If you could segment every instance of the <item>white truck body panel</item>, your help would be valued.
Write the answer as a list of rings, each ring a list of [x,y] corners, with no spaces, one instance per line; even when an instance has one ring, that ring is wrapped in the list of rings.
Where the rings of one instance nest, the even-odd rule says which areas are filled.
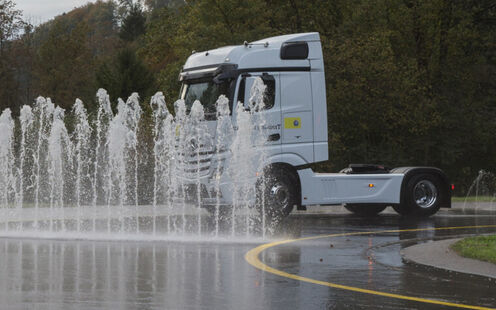
[[[286,35],[263,39],[252,43],[247,46],[244,45],[223,47],[212,50],[194,53],[187,60],[183,68],[185,70],[205,67],[229,63],[237,64],[239,69],[248,68],[263,68],[286,67],[309,66],[309,59],[320,59],[322,62],[322,51],[316,45],[315,48],[310,47],[308,59],[302,60],[284,60],[280,58],[280,49],[282,44],[288,42],[316,42],[320,47],[320,37],[318,33],[314,32],[312,33],[306,33]],[[267,48],[263,45],[267,43]]]
[[[298,170],[301,184],[302,205],[330,204],[357,203],[385,203],[396,204],[400,203],[401,186],[404,174],[354,174],[332,173],[315,173],[310,169]]]

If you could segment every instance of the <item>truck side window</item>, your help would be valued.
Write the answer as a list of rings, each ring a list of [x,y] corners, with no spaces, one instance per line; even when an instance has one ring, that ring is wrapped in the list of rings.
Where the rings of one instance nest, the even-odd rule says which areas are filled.
[[[266,89],[264,97],[264,104],[265,102],[264,110],[269,110],[274,106],[275,102],[275,80],[273,76],[264,73],[261,77],[265,85],[266,85]],[[237,102],[244,103],[245,93],[250,91],[249,89],[245,89],[245,83],[246,79],[247,78],[243,77],[240,83],[238,94]]]

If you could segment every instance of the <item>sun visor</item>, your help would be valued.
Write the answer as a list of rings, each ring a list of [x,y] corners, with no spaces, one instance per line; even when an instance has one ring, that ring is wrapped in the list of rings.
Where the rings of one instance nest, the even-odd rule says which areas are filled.
[[[213,78],[215,83],[220,83],[221,81],[236,77],[237,75],[237,65],[233,64],[223,64],[219,65],[204,67],[189,68],[182,71],[179,75],[179,81],[181,82],[189,80],[194,80],[208,78]]]

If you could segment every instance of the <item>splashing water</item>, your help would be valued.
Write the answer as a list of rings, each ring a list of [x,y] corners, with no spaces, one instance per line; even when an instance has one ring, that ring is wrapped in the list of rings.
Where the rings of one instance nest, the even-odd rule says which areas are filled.
[[[65,216],[64,191],[66,191],[65,182],[65,174],[71,164],[72,146],[64,121],[64,110],[57,106],[53,111],[53,120],[51,126],[50,134],[48,138],[48,151],[49,165],[48,172],[49,176],[50,192],[50,231],[53,231],[54,227],[54,209],[57,208],[62,210],[62,231],[67,231],[67,222]],[[79,219],[76,217],[77,224],[79,229]],[[80,210],[78,207],[78,213]]]
[[[221,182],[221,178],[226,160],[225,151],[231,146],[234,133],[234,129],[230,115],[229,102],[228,98],[223,95],[221,95],[217,101],[217,124],[215,138],[216,136],[215,147],[217,160],[213,177],[215,183],[214,187],[215,207],[214,213],[215,219],[215,236],[219,236],[219,222],[224,219],[221,215],[221,190],[220,186]],[[223,206],[223,209],[227,207]]]
[[[254,146],[263,146],[267,141],[263,112],[265,86],[260,78],[252,86],[250,100],[246,106],[238,102],[231,116],[229,99],[222,95],[217,100],[216,121],[206,121],[203,105],[195,100],[189,112],[185,103],[182,99],[174,103],[175,117],[169,112],[163,93],[158,93],[151,98],[150,105],[152,113],[149,118],[141,108],[139,96],[135,92],[125,101],[118,99],[114,115],[108,93],[101,88],[96,94],[97,108],[94,114],[88,112],[80,99],[76,100],[68,115],[63,109],[54,105],[49,98],[38,97],[33,106],[22,106],[19,119],[19,139],[14,139],[15,123],[8,108],[0,115],[0,202],[3,210],[1,224],[6,231],[62,232],[66,235],[79,233],[110,236],[149,233],[155,236],[192,236],[210,238],[237,237],[254,238],[256,231],[266,232],[265,217],[259,218],[254,209],[257,183],[264,182],[265,153]],[[259,223],[263,225],[258,231],[255,226]]]
[[[48,140],[47,138],[50,131],[52,115],[54,111],[54,106],[50,98],[37,97],[35,108],[36,114],[38,115],[37,124],[38,122],[36,150],[34,156],[34,158],[36,169],[33,169],[33,177],[35,181],[34,187],[35,197],[34,201],[35,205],[35,216],[34,227],[38,229],[39,221],[39,213],[40,201],[42,201],[40,194],[42,194],[42,187],[47,179],[45,172],[48,165],[47,163],[48,159],[46,156],[42,156],[46,152]]]
[[[169,213],[166,218],[167,232],[171,233],[171,221],[170,216],[172,203],[171,199],[173,195],[172,179],[171,176],[172,162],[174,158],[174,145],[175,141],[174,126],[174,121],[172,116],[169,112],[167,108],[164,95],[160,92],[152,97],[150,104],[153,110],[154,128],[154,147],[153,151],[154,155],[154,168],[153,201],[153,207],[152,230],[155,236],[157,232],[156,224],[157,226],[157,209],[158,205],[166,205],[168,209]]]
[[[253,102],[251,110],[252,112],[252,123],[255,124],[258,130],[253,130],[252,132],[254,136],[251,144],[258,146],[261,151],[256,152],[254,159],[255,159],[252,163],[253,167],[255,167],[259,182],[258,186],[263,189],[266,185],[267,176],[265,168],[267,164],[267,152],[263,151],[263,145],[266,143],[268,135],[266,131],[266,127],[267,121],[262,113],[254,113],[258,111],[262,111],[265,107],[265,103],[264,98],[266,90],[266,86],[261,78],[257,78],[254,83],[250,91],[250,102]],[[262,215],[261,219],[262,221],[262,233],[264,239],[266,234],[267,225],[265,205],[265,195],[260,195],[261,201],[257,202],[257,207]]]
[[[17,171],[18,177],[19,188],[18,193],[19,193],[17,201],[17,208],[22,208],[24,200],[24,165],[26,158],[26,146],[27,134],[29,130],[33,124],[33,115],[32,110],[30,106],[22,106],[20,113],[21,139],[20,143],[19,158],[19,166]],[[3,146],[7,144],[2,143]]]
[[[238,103],[236,109],[236,125],[237,129],[232,142],[231,149],[232,156],[226,165],[228,175],[233,181],[233,204],[231,212],[231,233],[233,237],[238,232],[244,231],[247,237],[252,233],[253,219],[252,217],[247,216],[244,223],[236,223],[236,216],[238,212],[249,212],[250,208],[257,203],[254,199],[256,195],[257,180],[261,185],[265,184],[264,168],[266,164],[266,154],[262,146],[267,142],[267,135],[264,129],[266,121],[263,113],[257,113],[264,109],[264,95],[266,87],[261,78],[256,78],[250,91],[250,98],[248,103]],[[261,212],[262,232],[264,235],[266,230],[265,214]],[[259,195],[263,202],[259,202],[262,211],[264,195]]]
[[[495,211],[494,204],[496,200],[496,175],[488,171],[484,170],[480,170],[477,176],[474,180],[469,188],[463,203],[463,208],[464,212],[467,208],[467,205],[469,198],[474,201],[471,201],[471,207],[477,212],[479,208],[483,208]]]
[[[179,100],[174,103],[176,119],[175,129],[176,143],[174,145],[176,149],[174,153],[174,163],[172,171],[172,176],[179,176],[183,174],[185,167],[181,164],[185,162],[186,154],[186,132],[185,127],[187,122],[186,105],[184,100]],[[186,194],[184,178],[180,177],[174,178],[171,179],[171,185],[175,198],[172,202],[177,202],[181,208],[181,230],[184,234],[186,230]]]
[[[186,172],[186,176],[195,179],[194,187],[190,189],[189,195],[194,195],[191,200],[195,202],[200,209],[202,202],[201,196],[202,190],[202,184],[201,179],[204,174],[205,168],[204,161],[206,157],[204,154],[208,153],[208,149],[211,149],[210,140],[208,133],[208,128],[206,127],[203,107],[198,100],[193,103],[189,117],[185,125],[186,135],[186,143],[188,144],[189,150],[185,149],[184,151],[190,154],[184,158],[183,166]],[[197,212],[197,232],[200,237],[202,233],[201,227],[202,221],[202,216],[201,212]],[[192,169],[188,169],[189,164],[193,166]]]
[[[109,96],[106,90],[100,88],[97,93],[98,108],[97,115],[94,125],[95,131],[94,139],[95,151],[93,159],[93,171],[91,183],[92,189],[92,202],[93,212],[92,231],[96,233],[97,205],[99,201],[104,203],[108,201],[109,190],[107,186],[108,183],[104,179],[109,177],[108,161],[107,134],[110,121],[113,117]]]
[[[91,129],[88,120],[87,112],[81,100],[77,99],[73,107],[73,113],[75,117],[75,125],[73,141],[75,141],[75,146],[74,150],[76,170],[75,195],[77,211],[77,231],[81,231],[82,202],[89,201],[88,192],[86,189],[91,185],[90,172],[91,164],[90,160],[91,156],[89,153],[90,149]]]
[[[252,155],[252,148],[251,143],[246,143],[246,139],[251,140],[250,134],[252,129],[251,116],[250,112],[245,110],[244,106],[242,104],[238,103],[236,110],[237,114],[237,131],[231,149],[233,154],[229,164],[228,175],[234,180],[233,201],[231,216],[231,232],[234,237],[237,230],[236,223],[236,212],[243,208],[249,206],[247,199],[254,194],[251,192],[254,175],[255,177],[253,166],[251,165]]]
[[[124,206],[128,196],[127,188],[130,186],[126,183],[126,177],[128,168],[127,155],[126,151],[128,142],[129,128],[127,128],[127,107],[125,102],[119,99],[117,108],[118,112],[117,113],[110,123],[107,139],[109,154],[108,200],[107,209],[108,210],[107,227],[108,232],[112,231],[111,223],[112,203],[118,204],[118,231],[124,232]]]
[[[15,189],[15,180],[13,176],[13,169],[14,165],[13,150],[14,126],[14,122],[12,118],[10,109],[6,109],[0,116],[0,138],[0,202],[4,208],[9,208],[9,202]]]

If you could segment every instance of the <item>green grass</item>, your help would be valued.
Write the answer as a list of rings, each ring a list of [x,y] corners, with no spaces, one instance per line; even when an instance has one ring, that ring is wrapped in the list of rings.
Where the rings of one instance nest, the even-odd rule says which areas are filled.
[[[451,246],[458,254],[464,257],[476,259],[489,262],[496,264],[496,235],[489,236],[479,236],[466,238],[461,240],[457,242]]]
[[[492,196],[469,196],[467,197],[452,197],[452,202],[466,202],[464,201],[471,202],[490,202],[495,201],[496,203],[496,197]]]

